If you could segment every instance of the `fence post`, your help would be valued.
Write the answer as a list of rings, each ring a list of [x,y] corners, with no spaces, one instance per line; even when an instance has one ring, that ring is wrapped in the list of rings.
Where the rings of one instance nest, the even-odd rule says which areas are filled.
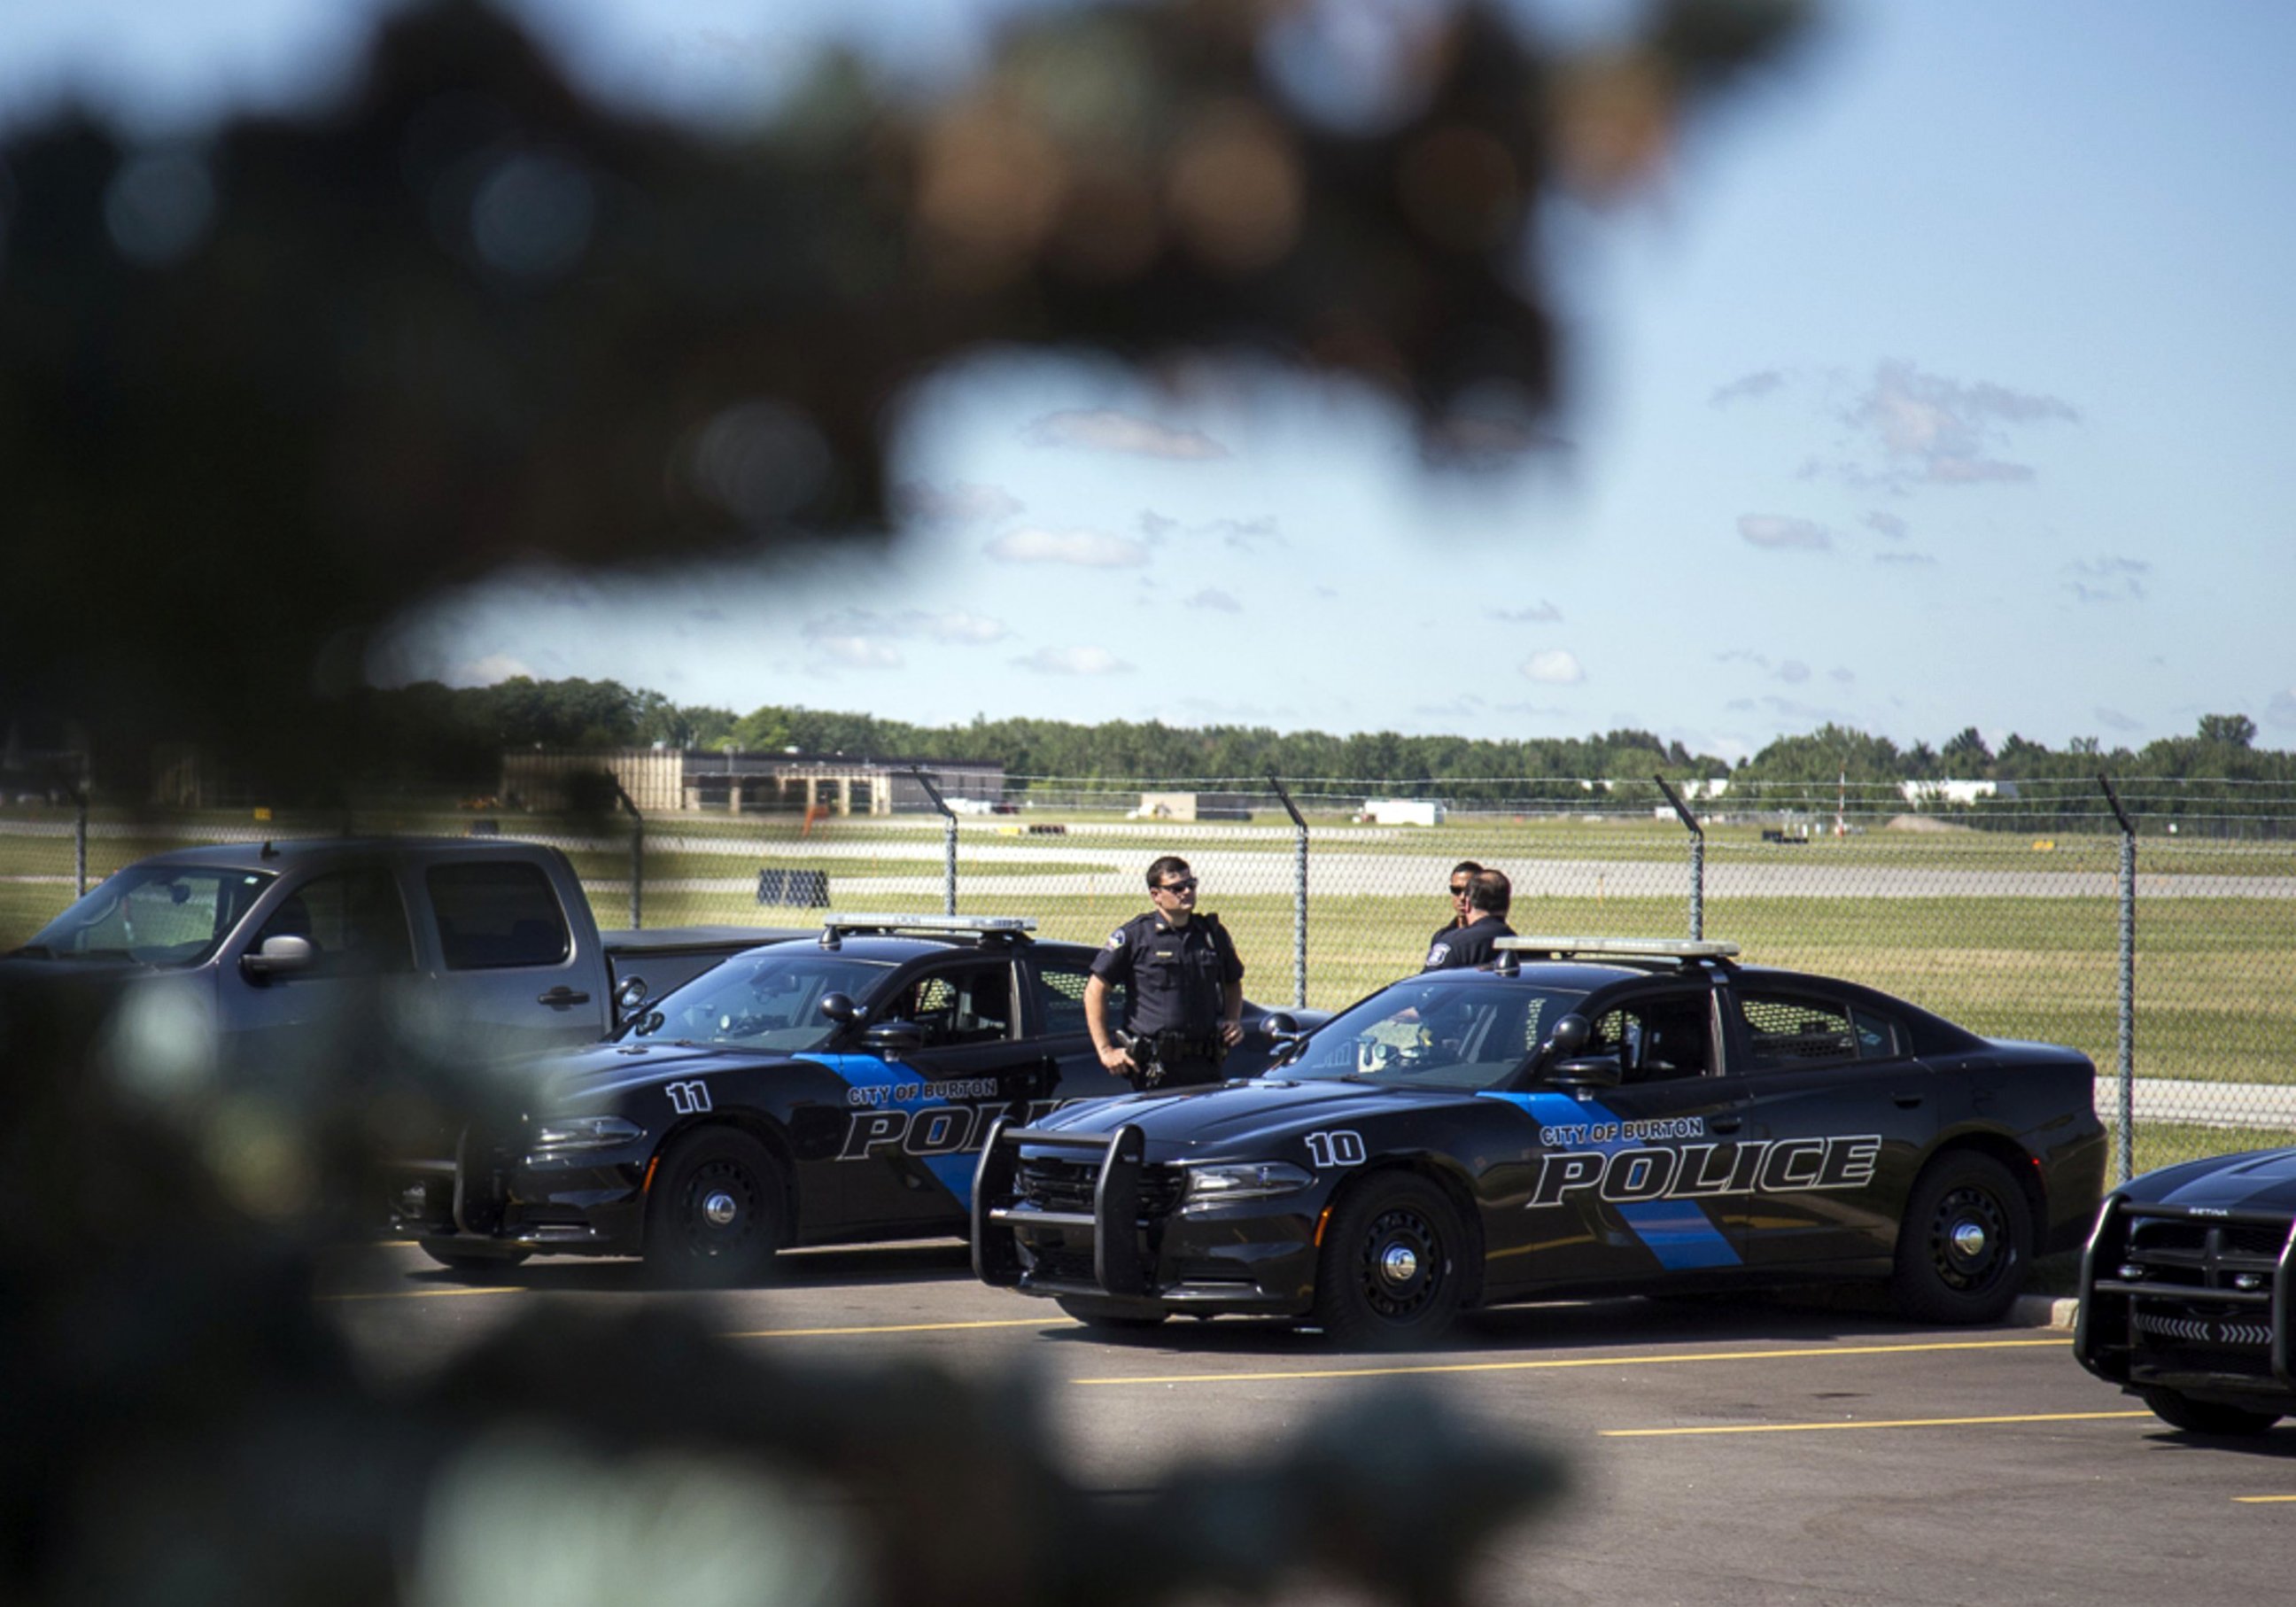
[[[2127,1184],[2133,1173],[2133,1092],[2135,1013],[2134,983],[2135,961],[2136,832],[2107,776],[2101,773],[2097,778],[2121,830],[2119,884],[2120,931],[2118,1056],[2120,1081],[2118,1136],[2116,1144],[2116,1182]]]
[[[1308,825],[1282,782],[1270,774],[1268,782],[1295,825],[1294,951],[1294,1008],[1306,1008],[1308,838]]]
[[[1703,939],[1704,842],[1702,827],[1663,775],[1659,774],[1653,778],[1691,836],[1691,867],[1689,901],[1689,936],[1693,940]]]
[[[87,890],[87,847],[89,803],[87,788],[84,785],[75,790],[76,820],[74,838],[75,845],[75,861],[76,897],[84,896]]]
[[[643,926],[644,816],[619,781],[609,774],[618,799],[633,820],[632,850],[629,903],[629,922],[632,930],[642,930]]]
[[[958,822],[955,814],[920,766],[911,766],[911,773],[936,808],[945,818],[945,914],[956,914],[957,884],[957,849]]]

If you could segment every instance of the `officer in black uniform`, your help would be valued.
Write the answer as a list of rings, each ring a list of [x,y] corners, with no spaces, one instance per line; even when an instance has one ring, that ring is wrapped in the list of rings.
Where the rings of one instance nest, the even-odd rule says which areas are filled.
[[[1145,878],[1154,908],[1119,927],[1093,963],[1083,1001],[1091,1038],[1103,1067],[1131,1080],[1135,1088],[1185,1086],[1218,1082],[1221,1059],[1241,1038],[1242,963],[1217,916],[1195,911],[1197,880],[1184,859],[1167,855],[1151,864]],[[1119,1044],[1107,1020],[1107,992],[1114,983],[1126,987],[1123,1029],[1131,1043]]]
[[[1468,922],[1458,929],[1439,931],[1435,935],[1422,971],[1479,967],[1494,958],[1496,939],[1516,935],[1505,920],[1511,903],[1511,881],[1501,871],[1481,868],[1469,877]]]
[[[1453,910],[1452,918],[1435,931],[1429,942],[1431,955],[1437,946],[1447,944],[1456,932],[1469,924],[1474,917],[1470,912],[1471,879],[1483,868],[1479,863],[1465,859],[1452,868],[1447,880],[1447,890]]]

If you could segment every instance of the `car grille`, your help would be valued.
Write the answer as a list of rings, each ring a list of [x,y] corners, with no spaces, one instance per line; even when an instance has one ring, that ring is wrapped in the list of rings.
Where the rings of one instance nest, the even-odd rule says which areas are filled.
[[[1022,1157],[1015,1178],[1016,1202],[1041,1210],[1088,1215],[1094,1211],[1101,1165],[1099,1161]],[[1177,1168],[1150,1164],[1141,1168],[1139,1224],[1145,1226],[1163,1220],[1177,1208],[1185,1180]]]
[[[2289,1375],[2288,1341],[2275,1332],[2275,1315],[2296,1291],[2281,1288],[2291,1278],[2291,1220],[2245,1213],[2240,1219],[2193,1216],[2125,1206],[2114,1242],[2099,1242],[2095,1252],[2095,1319],[2105,1326],[2104,1343],[2125,1353],[2128,1377],[2138,1380],[2203,1375],[2274,1387]]]

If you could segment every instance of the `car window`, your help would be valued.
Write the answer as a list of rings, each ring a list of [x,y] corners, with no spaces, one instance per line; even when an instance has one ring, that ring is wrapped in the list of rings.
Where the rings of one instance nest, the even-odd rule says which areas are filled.
[[[410,972],[414,964],[404,904],[393,876],[385,868],[372,866],[316,876],[291,893],[267,917],[251,946],[258,949],[271,936],[300,936],[312,946],[311,974],[346,976]]]
[[[1711,1050],[1710,1013],[1704,996],[1631,1001],[1606,1013],[1594,1025],[1587,1053],[1618,1054],[1623,1084],[1664,1081],[1707,1075],[1716,1068]]]
[[[1040,962],[1036,969],[1034,981],[1038,1014],[1046,1035],[1081,1034],[1088,1029],[1083,1002],[1085,988],[1090,979],[1089,967],[1080,964],[1073,966]],[[1123,1019],[1125,986],[1120,982],[1108,982],[1107,1019],[1111,1024]]]
[[[1905,1037],[1902,1029],[1892,1019],[1857,1007],[1851,1013],[1860,1059],[1891,1058],[1905,1053]]]
[[[863,1002],[882,985],[892,969],[886,962],[854,958],[805,944],[791,944],[726,961],[675,989],[631,1022],[621,1036],[631,1042],[653,1039],[722,1044],[782,1053],[815,1053],[826,1049],[840,1029],[840,1022],[823,1013],[821,1001],[832,993]]]
[[[1011,965],[1003,962],[975,962],[961,966],[938,969],[915,979],[882,1014],[882,1019],[908,1021],[923,1029],[926,1046],[986,1043],[1009,1038],[1013,1034]]]
[[[1858,1058],[1858,1037],[1847,1010],[1839,1004],[1806,996],[1751,992],[1739,995],[1739,1005],[1746,1026],[1750,1069],[1761,1070],[1840,1062]]]
[[[37,932],[24,947],[31,955],[92,959],[114,958],[161,966],[190,966],[206,960],[276,877],[273,873],[147,864],[128,866],[89,891]]]
[[[1496,1087],[1517,1073],[1558,1019],[1584,996],[1583,993],[1476,979],[1475,974],[1438,972],[1397,983],[1352,1007],[1309,1035],[1298,1055],[1277,1074],[1286,1078],[1349,1078],[1378,1082],[1471,1089]]]
[[[570,936],[550,880],[539,865],[521,860],[433,865],[426,871],[426,884],[436,916],[442,954],[448,969],[463,970],[554,965],[562,963],[570,953]]]

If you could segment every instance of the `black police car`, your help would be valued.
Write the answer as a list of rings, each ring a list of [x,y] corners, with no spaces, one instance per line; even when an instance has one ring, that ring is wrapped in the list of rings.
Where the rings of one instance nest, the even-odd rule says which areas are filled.
[[[1093,1054],[1081,1001],[1095,948],[1032,939],[1026,918],[837,914],[825,920],[819,942],[788,941],[739,955],[645,1006],[611,1039],[529,1062],[527,1112],[496,1130],[463,1133],[451,1173],[406,1181],[393,1203],[398,1226],[448,1266],[504,1265],[537,1253],[642,1254],[680,1281],[734,1282],[758,1277],[782,1246],[963,1234],[977,1152],[996,1119],[1048,1114],[1064,1102],[1128,1091]],[[1242,1072],[1265,1067],[1270,1040],[1254,1031],[1234,1058]]]
[[[2161,1420],[2193,1432],[2219,1435],[2261,1434],[2296,1406],[2296,1149],[2282,1149],[2204,1159],[2149,1172],[2114,1191],[2103,1202],[2082,1262],[2074,1353],[2085,1368],[2141,1398]]]
[[[1987,1040],[1903,1001],[1843,980],[1734,964],[1727,943],[1509,938],[1491,967],[1423,974],[1389,986],[1308,1033],[1260,1079],[1102,1102],[993,1132],[973,1195],[974,1267],[984,1282],[1057,1300],[1074,1316],[1107,1326],[1156,1322],[1170,1315],[1264,1314],[1314,1324],[1341,1343],[1391,1348],[1431,1341],[1463,1308],[1553,1297],[1705,1290],[1841,1278],[1886,1279],[1909,1316],[1956,1324],[1998,1319],[2017,1293],[2032,1254],[2076,1246],[2100,1198],[2106,1152],[2087,1058],[2066,1047]]]

